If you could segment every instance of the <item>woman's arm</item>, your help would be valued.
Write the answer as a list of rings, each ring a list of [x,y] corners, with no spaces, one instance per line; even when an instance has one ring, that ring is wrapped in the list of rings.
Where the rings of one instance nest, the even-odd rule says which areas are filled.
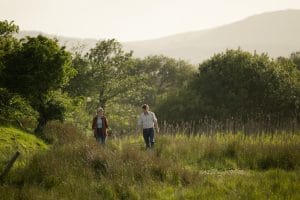
[[[104,119],[105,122],[105,127],[108,128],[108,121],[106,117],[104,118],[105,120]]]
[[[97,118],[93,118],[92,123],[92,129],[94,130],[96,127],[96,120],[95,119]]]

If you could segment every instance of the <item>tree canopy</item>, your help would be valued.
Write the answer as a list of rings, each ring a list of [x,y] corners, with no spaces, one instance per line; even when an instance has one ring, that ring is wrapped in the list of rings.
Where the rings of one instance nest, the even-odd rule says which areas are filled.
[[[200,64],[197,76],[189,82],[188,86],[183,88],[178,92],[174,93],[163,101],[159,108],[165,106],[182,116],[186,116],[184,120],[198,120],[207,117],[218,121],[231,120],[244,123],[253,120],[258,122],[277,123],[282,123],[299,118],[300,82],[299,83],[300,72],[294,63],[290,59],[284,58],[275,60],[270,58],[265,54],[258,55],[243,51],[239,50],[229,50],[223,53],[216,54],[211,58]],[[173,119],[167,114],[166,114],[165,118]]]
[[[71,66],[71,54],[66,51],[64,47],[60,47],[57,41],[40,35],[36,37],[28,37],[22,40],[19,47],[5,60],[5,67],[3,71],[4,75],[5,85],[10,91],[19,94],[28,100],[33,109],[35,109],[39,114],[39,124],[36,130],[37,132],[41,131],[43,127],[49,119],[57,118],[57,111],[55,115],[53,110],[58,111],[61,106],[55,105],[54,101],[49,99],[49,94],[53,91],[61,89],[69,80],[73,76],[75,72]]]

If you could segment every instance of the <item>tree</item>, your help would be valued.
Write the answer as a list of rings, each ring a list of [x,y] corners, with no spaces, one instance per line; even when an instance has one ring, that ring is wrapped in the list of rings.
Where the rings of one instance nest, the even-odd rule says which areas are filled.
[[[48,120],[55,119],[62,119],[63,107],[60,103],[51,97],[53,92],[61,89],[69,80],[74,74],[74,69],[70,66],[71,62],[71,55],[64,48],[59,46],[57,40],[50,39],[40,35],[36,37],[28,37],[22,40],[19,48],[6,60],[4,72],[5,86],[11,91],[19,94],[28,100],[33,109],[35,109],[39,114],[38,121],[38,125],[35,131],[38,133],[42,131]]]
[[[190,79],[188,85],[179,88],[168,93],[164,98],[160,99],[155,107],[156,113],[159,117],[161,121],[165,121],[171,124],[185,122],[196,122],[204,116],[204,109],[207,107],[203,103],[200,95],[197,94],[190,85],[193,79]]]
[[[91,95],[93,90],[92,77],[91,69],[89,66],[88,60],[81,56],[81,53],[77,52],[76,52],[73,57],[72,62],[72,67],[76,70],[76,74],[63,89],[66,92],[72,97],[81,97],[85,96],[86,97]]]
[[[15,25],[13,21],[9,22],[6,20],[4,21],[0,21],[0,87],[2,87],[4,78],[3,75],[4,64],[4,60],[17,48],[19,43],[17,39],[13,37],[13,34],[18,32],[19,28],[17,25]]]
[[[84,56],[88,64],[90,79],[91,89],[90,93],[98,94],[98,105],[104,108],[109,100],[113,100],[115,98],[132,90],[134,90],[138,79],[140,79],[136,76],[132,76],[129,72],[130,67],[133,65],[132,52],[125,53],[122,49],[122,47],[120,43],[113,39],[98,42],[95,48],[93,48]]]
[[[295,52],[291,54],[290,57],[292,61],[296,64],[298,69],[300,70],[300,52]]]
[[[144,59],[137,59],[134,70],[132,73],[144,77],[144,83],[145,85],[142,92],[145,97],[144,101],[153,106],[160,102],[161,99],[165,97],[168,93],[174,91],[178,91],[182,87],[186,85],[188,81],[193,77],[196,72],[196,68],[192,65],[182,60],[178,60],[161,55],[155,55],[153,56],[149,56]]]
[[[210,59],[200,64],[198,77],[195,82],[194,87],[197,92],[202,98],[205,104],[209,109],[206,114],[211,117],[218,120],[233,119],[237,121],[241,121],[245,122],[249,120],[263,121],[267,120],[275,123],[279,122],[288,121],[296,118],[299,107],[299,72],[294,64],[289,59],[274,61],[264,54],[260,55],[247,53],[241,50],[229,50],[224,53],[217,54]]]
[[[25,113],[29,114],[34,115],[34,111],[32,109],[28,104],[26,100],[19,95],[11,92],[6,89],[4,83],[4,76],[3,71],[5,67],[5,62],[8,58],[19,46],[19,41],[13,37],[13,34],[18,32],[19,28],[13,21],[9,22],[6,20],[4,21],[0,21],[0,117],[2,121],[11,121],[9,122],[18,121],[22,117],[24,117]]]
[[[6,20],[2,21],[0,21],[0,36],[3,37],[11,37],[13,33],[17,33],[19,29],[19,27],[13,23],[15,22],[13,21],[9,22]]]

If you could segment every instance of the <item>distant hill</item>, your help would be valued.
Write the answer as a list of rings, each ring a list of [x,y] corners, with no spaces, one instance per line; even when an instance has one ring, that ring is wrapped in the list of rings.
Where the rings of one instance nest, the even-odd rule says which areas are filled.
[[[26,36],[30,36],[34,37],[40,34],[51,38],[57,38],[60,44],[66,46],[68,50],[74,50],[74,48],[79,48],[83,50],[83,52],[84,52],[94,47],[98,40],[96,39],[84,39],[68,37],[63,36],[55,35],[48,34],[40,31],[21,31],[15,36],[18,38],[22,38]],[[101,40],[100,38],[99,40]]]
[[[258,53],[267,52],[271,57],[287,56],[292,52],[300,50],[300,10],[285,10],[283,11],[278,11],[265,13],[249,17],[240,21],[219,27],[205,30],[183,33],[157,39],[142,41],[127,42],[123,43],[125,50],[133,50],[136,57],[142,57],[155,54],[163,54],[171,57],[184,59],[193,63],[198,63],[210,57],[214,54],[228,49],[241,47],[244,50],[250,51],[252,52],[256,50]],[[91,39],[82,39],[62,37],[58,37],[59,41],[70,49],[79,44],[85,44],[85,50],[94,46],[97,40]],[[38,32],[21,32],[20,35],[36,35]]]

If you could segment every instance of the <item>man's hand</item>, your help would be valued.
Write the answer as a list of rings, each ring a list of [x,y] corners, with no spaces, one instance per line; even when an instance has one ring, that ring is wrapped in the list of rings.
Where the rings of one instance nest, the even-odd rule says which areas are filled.
[[[156,128],[157,133],[161,132],[160,131],[159,127]]]

